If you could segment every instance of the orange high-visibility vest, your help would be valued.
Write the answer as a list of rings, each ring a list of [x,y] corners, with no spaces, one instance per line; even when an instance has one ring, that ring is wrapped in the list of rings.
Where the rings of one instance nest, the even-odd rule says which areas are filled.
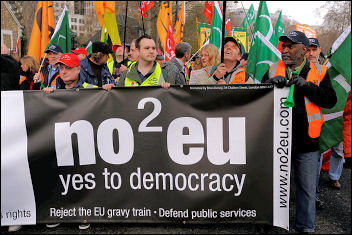
[[[234,72],[236,73],[234,78],[233,79],[230,83],[231,84],[245,84],[246,80],[245,82],[245,69],[246,68],[242,67],[238,70]]]
[[[321,111],[323,109],[313,103],[305,96],[305,104],[309,126],[308,129],[308,133],[311,138],[316,138],[320,136],[321,131],[321,127],[324,121],[324,117]],[[307,82],[311,82],[319,86],[321,81],[324,77],[327,71],[327,67],[323,65],[317,64],[310,62],[310,69],[307,78]],[[286,66],[282,60],[278,61],[270,66],[269,71],[269,77],[272,78],[276,76],[281,76],[285,77],[286,75],[285,70],[286,72]]]

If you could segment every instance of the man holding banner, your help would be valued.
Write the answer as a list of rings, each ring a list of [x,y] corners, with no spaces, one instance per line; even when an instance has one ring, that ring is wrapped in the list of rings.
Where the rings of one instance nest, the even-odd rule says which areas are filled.
[[[337,102],[336,94],[332,86],[326,67],[308,61],[305,56],[309,42],[308,38],[302,32],[294,31],[286,35],[280,36],[279,40],[283,42],[282,47],[282,60],[272,64],[261,81],[274,84],[279,88],[294,85],[296,88],[291,98],[294,104],[292,120],[292,161],[295,173],[296,193],[296,229],[301,232],[315,232],[315,216],[316,202],[315,198],[316,184],[317,165],[320,156],[319,151],[319,138],[324,118],[321,112],[321,108],[332,108]]]
[[[143,35],[136,40],[136,47],[139,54],[139,58],[137,62],[132,63],[130,67],[122,74],[118,82],[118,86],[124,87],[135,86],[156,86],[160,85],[167,88],[171,85],[167,81],[167,74],[165,70],[161,68],[160,64],[156,62],[156,49],[154,40],[148,35]]]
[[[218,65],[213,67],[212,71],[210,73],[212,79],[218,81],[218,84],[253,84],[254,82],[252,78],[245,71],[241,66],[240,60],[242,56],[241,47],[235,38],[231,37],[226,37],[224,41],[224,62]]]

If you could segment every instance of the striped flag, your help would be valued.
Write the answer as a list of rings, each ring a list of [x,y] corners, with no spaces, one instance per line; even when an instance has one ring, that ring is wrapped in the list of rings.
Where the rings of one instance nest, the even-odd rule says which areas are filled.
[[[204,12],[205,17],[208,19],[208,24],[211,24],[212,23],[213,11],[213,7],[214,1],[205,1]]]
[[[52,37],[51,38],[50,42],[47,47],[48,47],[53,44],[56,44],[60,46],[64,53],[72,52],[71,51],[71,41],[70,30],[67,5],[65,6],[55,28],[55,30]]]
[[[178,19],[175,25],[175,37],[176,43],[182,42],[184,29],[185,23],[185,16],[186,18],[185,9],[185,1],[182,1],[182,3],[180,11],[178,17]]]
[[[165,52],[166,48],[166,42],[168,31],[169,24],[170,20],[172,23],[172,1],[162,1],[161,4],[158,16],[157,23],[157,29],[160,41]]]
[[[92,43],[90,40],[87,46],[86,45],[86,49],[88,56],[91,52],[92,54]]]
[[[19,34],[17,40],[16,45],[15,52],[18,56],[19,52],[19,45],[20,41],[20,37]]]
[[[41,58],[45,57],[44,56],[44,52],[47,47],[54,32],[55,28],[54,16],[53,9],[52,1],[38,1],[37,7],[29,43],[27,55],[32,56],[40,65]]]
[[[351,90],[351,25],[346,28],[346,29],[333,44],[331,50],[331,56],[327,64],[328,72],[337,96],[337,104],[331,109],[322,109],[324,116],[324,123],[322,127],[320,139],[320,152],[322,153],[334,146],[340,143],[343,139],[342,135],[343,123],[343,113],[349,91]]]
[[[281,59],[281,54],[276,47],[278,43],[275,36],[267,6],[265,1],[260,1],[259,7],[256,19],[249,56],[246,71],[254,78],[256,83],[260,83],[264,74],[265,74],[271,65],[273,63]]]
[[[210,38],[210,43],[214,44],[219,50],[220,55],[221,54],[222,32],[222,20],[223,16],[222,9],[221,9],[219,1],[214,1],[213,8],[212,27]]]
[[[227,19],[225,23],[226,32],[225,33],[225,37],[228,36],[232,36],[231,27],[231,23],[230,19]]]

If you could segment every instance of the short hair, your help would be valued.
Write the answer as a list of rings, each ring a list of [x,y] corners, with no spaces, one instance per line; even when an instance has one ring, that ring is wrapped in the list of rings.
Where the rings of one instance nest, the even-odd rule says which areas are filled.
[[[192,47],[189,43],[185,42],[181,42],[177,44],[175,48],[175,52],[176,58],[182,58],[187,52],[190,53],[192,48]]]
[[[200,50],[200,54],[203,52],[201,51],[206,51],[209,55],[209,59],[208,66],[212,66],[216,65],[220,63],[220,56],[218,48],[213,44],[211,44],[209,43]]]
[[[33,73],[34,73],[38,72],[39,68],[39,64],[38,63],[32,56],[27,56],[27,55],[21,58],[20,59],[21,64],[26,64],[24,65],[28,66],[29,70]]]
[[[154,39],[150,36],[146,34],[141,36],[136,40],[136,48],[139,49],[140,49],[140,42],[141,40],[147,38],[145,39],[149,39],[153,40]]]

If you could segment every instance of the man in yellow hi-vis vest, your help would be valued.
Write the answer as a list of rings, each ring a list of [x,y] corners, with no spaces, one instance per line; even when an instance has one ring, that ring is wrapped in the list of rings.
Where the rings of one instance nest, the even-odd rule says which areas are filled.
[[[283,42],[281,55],[282,60],[272,64],[267,72],[263,77],[262,82],[275,84],[279,88],[295,84],[295,88],[293,98],[295,105],[293,108],[292,125],[292,163],[294,171],[296,190],[296,229],[301,232],[314,232],[315,228],[315,221],[316,202],[315,198],[316,186],[317,167],[320,158],[319,149],[319,138],[322,125],[324,121],[324,117],[321,112],[321,108],[332,108],[337,102],[336,94],[332,86],[329,75],[325,66],[308,61],[305,57],[309,41],[303,32],[293,31],[287,35],[283,35],[278,39]]]
[[[137,62],[133,62],[129,68],[122,74],[118,82],[118,86],[122,87],[127,86],[161,86],[167,88],[171,85],[168,81],[167,74],[160,66],[160,64],[156,62],[156,48],[154,40],[148,35],[143,35],[136,40],[136,48],[139,53],[139,57]]]

